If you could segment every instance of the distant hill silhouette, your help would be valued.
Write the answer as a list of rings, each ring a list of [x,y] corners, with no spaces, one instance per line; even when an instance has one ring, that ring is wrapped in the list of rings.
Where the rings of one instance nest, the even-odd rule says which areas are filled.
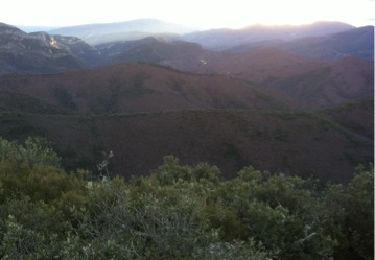
[[[70,36],[77,37],[91,44],[98,44],[116,41],[135,40],[150,36],[169,36],[173,37],[177,34],[193,31],[193,29],[185,26],[169,23],[155,19],[139,19],[123,22],[94,24],[92,24],[63,27],[48,31],[53,34],[60,34],[64,36]]]
[[[327,61],[331,62],[349,56],[353,56],[370,61],[374,62],[374,26],[366,26],[362,27],[354,28],[346,31],[330,34],[320,37],[310,37],[298,39],[291,41],[283,41],[279,40],[258,42],[234,47],[229,51],[237,53],[246,52],[255,48],[267,46],[281,49],[296,53],[307,57],[322,61]]]
[[[303,39],[288,43],[281,47],[281,48],[298,53],[305,56],[321,60],[332,61],[348,56],[353,56],[374,62],[374,26],[366,26],[364,27],[355,28],[347,31],[336,33],[325,37],[317,38]]]
[[[258,42],[274,40],[294,40],[299,38],[323,36],[328,34],[347,30],[353,28],[351,25],[339,22],[317,22],[309,25],[289,26],[270,26],[256,25],[247,27],[240,29],[216,29],[189,33],[183,36],[183,40],[194,42],[200,44],[205,47],[215,49],[225,49],[240,45]]]

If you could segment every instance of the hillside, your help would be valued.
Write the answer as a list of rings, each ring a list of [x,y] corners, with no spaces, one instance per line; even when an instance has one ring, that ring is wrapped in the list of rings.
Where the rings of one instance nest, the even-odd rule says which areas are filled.
[[[149,38],[137,41],[123,42],[99,45],[95,47],[107,58],[105,64],[118,63],[150,63],[164,65],[180,70],[194,72],[204,74],[222,74],[227,76],[240,78],[259,83],[269,80],[271,78],[284,78],[292,75],[296,75],[319,68],[326,65],[325,63],[314,61],[294,53],[270,47],[259,48],[241,53],[235,53],[219,51],[213,51],[202,48],[200,45],[181,41],[170,42],[154,39],[156,38]]]
[[[54,143],[57,150],[63,156],[65,165],[71,167],[79,166],[94,169],[96,164],[102,159],[102,152],[112,150],[115,156],[111,162],[113,173],[128,177],[145,173],[159,165],[163,156],[172,154],[180,158],[185,163],[207,162],[217,164],[223,171],[224,176],[233,177],[235,172],[243,166],[252,165],[258,168],[303,176],[315,176],[322,179],[341,182],[350,179],[354,168],[358,163],[371,161],[373,157],[372,140],[355,134],[343,127],[323,118],[309,114],[252,111],[200,111],[138,114],[130,115],[75,116],[61,115],[34,115],[6,113],[1,114],[0,135],[12,139],[18,139],[34,135],[45,136]]]
[[[374,61],[374,26],[365,26],[363,27],[352,28],[341,32],[331,33],[320,37],[314,36],[305,37],[287,41],[280,39],[266,40],[258,42],[254,42],[232,47],[226,51],[233,53],[245,53],[251,50],[261,47],[277,48],[283,50],[322,62],[334,62],[345,57],[352,56],[369,61]]]
[[[134,41],[116,42],[105,44],[96,45],[95,47],[102,55],[103,63],[105,64],[138,63],[140,62],[166,65],[185,71],[192,71],[196,70],[197,66],[202,65],[200,60],[204,60],[206,56],[214,55],[217,53],[203,48],[200,45],[192,43],[180,41],[166,41],[161,39],[157,39],[153,37],[148,37],[143,39]]]
[[[222,56],[206,60],[206,65],[200,67],[197,71],[204,72],[212,72],[229,75],[233,77],[240,78],[259,83],[265,83],[272,79],[279,78],[283,78],[304,72],[313,70],[320,67],[324,64],[307,59],[302,56],[289,52],[280,50],[275,48],[269,48],[265,47],[238,54],[228,53],[224,52]]]
[[[312,58],[325,61],[335,61],[348,56],[352,56],[374,62],[374,26],[366,26],[355,28],[342,32],[335,33],[324,37],[308,38],[296,40],[291,42],[277,45],[281,48],[290,51]]]
[[[102,53],[104,64],[119,63],[137,63],[141,62],[157,64],[169,66],[179,70],[194,72],[205,74],[215,73],[244,79],[260,83],[271,78],[281,78],[316,69],[325,64],[321,62],[313,61],[300,55],[290,52],[270,47],[258,48],[244,52],[238,53],[208,50],[203,48],[197,44],[180,41],[169,42],[152,38],[147,38],[142,40],[126,42],[121,42],[99,45],[95,47]]]
[[[52,75],[33,75],[29,76],[9,75],[0,78],[0,93],[11,93],[15,99],[9,100],[3,109],[8,110],[20,109],[24,112],[30,112],[27,106],[24,111],[19,105],[26,102],[25,97],[30,97],[30,104],[37,110],[34,106],[35,102],[39,102],[42,107],[38,110],[43,110],[43,106],[53,106],[62,110],[78,113],[122,113],[155,112],[173,110],[220,109],[279,109],[286,108],[292,104],[287,105],[271,92],[268,93],[258,89],[246,82],[220,75],[209,75],[189,74],[158,66],[144,65],[117,65],[93,70],[85,70]]]
[[[336,62],[302,74],[269,81],[267,85],[271,87],[271,89],[276,90],[286,95],[294,100],[299,100],[302,108],[315,108],[332,107],[336,105],[368,99],[374,97],[374,75],[374,64],[354,57],[347,57]]]
[[[292,52],[270,47],[260,47],[241,52],[223,52],[207,50],[198,45],[184,42],[168,42],[148,38],[143,40],[120,43],[105,44],[97,47],[107,60],[103,63],[137,63],[142,62],[166,65],[184,71],[189,71],[204,74],[220,74],[232,78],[237,78],[249,81],[258,86],[259,90],[277,91],[279,97],[283,97],[284,101],[288,103],[292,102],[298,104],[300,108],[315,108],[330,107],[347,102],[359,100],[373,96],[373,63],[354,57],[345,57],[335,62],[329,63],[314,60]]]
[[[356,133],[367,137],[374,140],[374,99],[368,99],[360,102],[348,103],[347,104],[330,109],[321,112],[321,114],[338,123]]]

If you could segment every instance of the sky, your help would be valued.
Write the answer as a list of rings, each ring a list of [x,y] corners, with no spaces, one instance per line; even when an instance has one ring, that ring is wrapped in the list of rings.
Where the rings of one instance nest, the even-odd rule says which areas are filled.
[[[250,0],[231,0],[227,1],[217,0],[108,0],[62,0],[58,1],[48,0],[1,0],[0,21],[8,24],[30,26],[68,26],[81,24],[115,22],[147,18],[153,18],[178,24],[190,26],[201,29],[226,27],[231,28],[239,28],[254,24],[277,25],[294,24],[305,24],[317,21],[342,21],[357,26],[375,24],[375,0]]]

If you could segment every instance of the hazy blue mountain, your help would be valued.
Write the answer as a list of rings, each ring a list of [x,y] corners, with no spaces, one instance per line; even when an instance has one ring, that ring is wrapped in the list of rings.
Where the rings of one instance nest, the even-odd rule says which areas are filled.
[[[327,61],[337,60],[347,56],[355,56],[370,61],[374,61],[374,26],[366,26],[348,30],[323,37],[315,38],[309,38],[297,40],[281,45],[281,48],[309,57]]]
[[[351,25],[339,22],[317,22],[309,25],[293,26],[268,26],[256,25],[247,27],[240,29],[218,29],[203,31],[188,33],[183,36],[183,40],[194,42],[200,44],[204,47],[216,49],[221,49],[230,48],[235,46],[257,42],[276,40],[292,40],[307,37],[316,37],[323,36],[328,34],[347,30],[353,28]]]
[[[130,21],[114,23],[90,24],[59,28],[50,31],[50,33],[56,34],[60,34],[64,36],[70,36],[77,37],[91,44],[96,44],[117,41],[134,40],[156,35],[159,34],[179,34],[193,31],[193,29],[188,27],[165,22],[154,19],[140,19]]]
[[[101,35],[97,38],[93,39],[94,38],[87,40],[94,46],[110,43],[117,42],[128,42],[133,41],[142,40],[146,38],[150,38],[150,37],[166,41],[171,41],[180,40],[181,36],[180,34],[176,33],[171,33],[165,32],[157,33],[138,31],[133,31],[131,32],[122,32],[110,33]]]
[[[258,42],[237,46],[226,51],[233,53],[244,53],[260,47],[270,47],[277,48],[322,61],[335,61],[348,56],[354,56],[365,60],[372,61],[374,60],[374,26],[365,26],[347,30],[342,32],[334,33],[321,37],[310,37],[298,39],[291,41],[274,40],[268,41]]]

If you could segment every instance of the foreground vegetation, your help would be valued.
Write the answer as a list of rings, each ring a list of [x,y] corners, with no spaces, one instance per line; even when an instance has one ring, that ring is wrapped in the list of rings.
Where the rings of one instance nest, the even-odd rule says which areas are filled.
[[[350,183],[343,185],[322,184],[315,180],[306,180],[298,177],[259,171],[251,167],[243,168],[233,180],[223,180],[217,167],[203,163],[193,166],[184,166],[174,157],[165,157],[164,163],[149,175],[126,181],[119,177],[108,176],[107,163],[101,163],[99,169],[100,177],[81,170],[66,172],[60,165],[61,160],[45,141],[38,139],[29,139],[20,145],[0,139],[0,258],[7,259],[253,259],[324,259],[332,255],[337,259],[373,259],[373,169],[359,168]]]

